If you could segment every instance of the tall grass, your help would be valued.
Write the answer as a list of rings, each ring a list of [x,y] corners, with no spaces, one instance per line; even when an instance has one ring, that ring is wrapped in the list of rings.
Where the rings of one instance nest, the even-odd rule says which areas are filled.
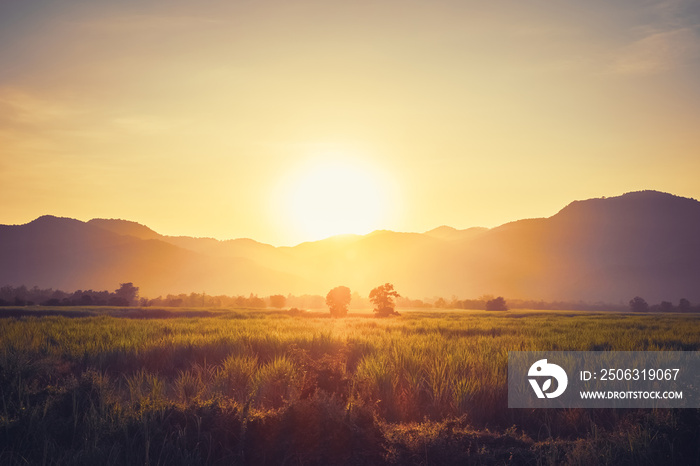
[[[358,460],[366,455],[391,463],[413,458],[416,452],[459,448],[484,462],[500,461],[503,447],[536,462],[574,462],[599,455],[649,462],[660,452],[680,460],[697,453],[697,446],[680,446],[669,438],[698,435],[698,411],[533,410],[507,410],[506,375],[508,350],[700,350],[699,316],[686,314],[660,316],[560,311],[491,313],[482,311],[405,312],[401,318],[381,320],[359,316],[333,320],[319,315],[290,317],[279,313],[240,311],[199,316],[194,310],[186,318],[133,320],[106,315],[71,319],[60,316],[0,319],[0,463],[90,464],[97,458],[106,463],[182,464],[292,461],[302,462]],[[336,435],[337,445],[351,445],[338,456],[319,446],[324,435]],[[312,430],[309,419],[327,427],[314,428],[315,444],[291,427],[296,423]],[[270,450],[270,457],[259,455],[267,447],[260,442],[281,442],[292,450]],[[469,450],[465,445],[477,437],[491,446],[480,452]],[[313,443],[318,454],[302,451]]]
[[[260,367],[255,373],[252,382],[253,396],[258,406],[263,407],[278,408],[293,398],[299,390],[299,380],[301,377],[295,364],[288,357],[281,356]]]

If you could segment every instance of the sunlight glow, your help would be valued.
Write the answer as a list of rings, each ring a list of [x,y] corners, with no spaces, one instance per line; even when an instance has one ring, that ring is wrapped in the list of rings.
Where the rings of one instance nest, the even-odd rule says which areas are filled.
[[[287,190],[288,196],[286,203],[291,222],[309,241],[342,234],[364,234],[382,227],[382,222],[388,213],[388,195],[385,182],[377,170],[365,163],[333,154],[327,154],[323,157],[315,159],[302,168],[291,180],[291,185]]]

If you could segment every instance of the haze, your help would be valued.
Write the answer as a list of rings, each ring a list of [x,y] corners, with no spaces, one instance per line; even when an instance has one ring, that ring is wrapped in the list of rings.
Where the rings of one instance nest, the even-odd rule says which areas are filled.
[[[459,228],[497,225],[519,218],[551,216],[570,201],[650,188],[700,199],[696,173],[700,170],[700,7],[693,1],[426,2],[138,1],[67,1],[0,2],[0,193],[3,224],[22,224],[46,213],[75,218],[123,218],[141,222],[164,234],[225,238],[248,237],[276,245],[289,245],[341,233],[365,234],[372,230],[425,231],[444,223]]]

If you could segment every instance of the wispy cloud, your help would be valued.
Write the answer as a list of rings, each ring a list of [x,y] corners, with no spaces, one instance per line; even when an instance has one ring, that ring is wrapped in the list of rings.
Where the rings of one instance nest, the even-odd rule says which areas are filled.
[[[700,60],[700,4],[695,0],[652,0],[640,5],[637,11],[640,21],[627,31],[634,38],[616,47],[609,62],[608,71],[614,74],[634,76],[652,75],[672,72],[696,63]]]
[[[179,128],[184,124],[188,123],[188,119],[137,113],[126,113],[115,116],[93,109],[89,111],[74,103],[61,100],[55,97],[49,98],[26,89],[5,87],[0,89],[0,131],[5,133],[14,132],[35,138],[41,135],[58,132],[79,134],[83,136],[87,134],[94,134],[96,130],[109,133],[116,131],[131,133],[150,134],[163,133]]]
[[[43,124],[60,121],[75,116],[80,113],[77,109],[69,105],[53,99],[52,100],[43,98],[35,94],[13,87],[0,88],[0,124],[7,124],[11,122],[17,125],[28,125]]]
[[[225,24],[230,21],[223,19],[188,15],[178,16],[156,15],[122,15],[120,16],[112,16],[105,18],[93,18],[73,21],[71,24],[90,30],[102,32],[124,32],[161,31],[165,30],[174,31],[192,28],[212,27],[218,24]]]
[[[690,27],[660,32],[653,32],[618,50],[618,51],[609,70],[616,74],[631,75],[648,75],[662,73],[679,68],[700,59],[700,38]]]

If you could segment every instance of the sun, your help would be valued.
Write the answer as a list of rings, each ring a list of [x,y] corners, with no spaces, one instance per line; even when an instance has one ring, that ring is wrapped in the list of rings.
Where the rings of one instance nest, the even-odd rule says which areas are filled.
[[[286,202],[289,219],[296,228],[307,240],[316,240],[343,234],[365,234],[381,228],[388,215],[388,201],[387,182],[377,169],[363,161],[329,156],[316,159],[306,164],[292,178],[286,194]]]

